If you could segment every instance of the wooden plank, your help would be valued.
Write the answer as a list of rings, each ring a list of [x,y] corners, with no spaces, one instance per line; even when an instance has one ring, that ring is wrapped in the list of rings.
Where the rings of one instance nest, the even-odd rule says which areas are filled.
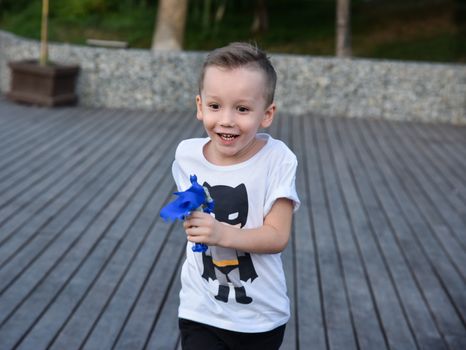
[[[112,151],[115,142],[108,142],[100,141],[94,146],[99,146],[97,151],[90,149],[90,154],[82,153],[82,160],[78,156],[76,164],[82,168],[72,168],[68,172],[62,173],[59,171],[58,177],[49,177],[47,188],[49,195],[54,192],[57,193],[57,198],[49,203],[46,207],[42,209],[42,215],[33,217],[36,219],[43,220],[35,223],[30,230],[23,230],[24,226],[17,228],[9,232],[4,224],[3,226],[3,234],[7,235],[8,231],[10,236],[2,237],[2,244],[0,247],[1,259],[1,266],[15,255],[18,250],[26,243],[30,240],[34,238],[34,233],[43,230],[61,232],[66,221],[60,226],[57,222],[65,216],[59,214],[63,211],[67,211],[78,212],[80,207],[76,205],[71,206],[67,205],[89,184],[86,172],[89,169],[97,170],[91,166],[97,163],[99,159],[105,157],[109,158],[108,161],[112,159],[107,151]],[[40,195],[45,190],[41,190],[37,195],[31,195],[25,199],[21,199],[27,204],[23,206],[35,213],[31,208],[34,203],[34,198],[41,198]],[[18,269],[27,263],[30,259],[24,258],[12,264]],[[119,124],[115,123],[116,130],[122,135],[124,128],[118,128]],[[51,216],[55,217],[53,221],[48,223],[47,218]],[[105,164],[100,164],[101,168],[105,170]],[[23,215],[21,211],[18,211],[17,216]],[[36,184],[36,188],[40,191],[40,186]],[[23,222],[28,222],[28,216]],[[55,166],[60,169],[64,167]],[[49,225],[45,228],[44,229],[44,225]],[[17,209],[14,205],[12,208]],[[6,283],[5,279],[2,283]]]
[[[406,289],[411,289],[415,286],[411,279],[410,273],[400,252],[390,233],[390,228],[383,215],[383,213],[372,193],[373,189],[368,186],[365,178],[365,170],[360,164],[356,165],[356,160],[353,155],[352,161],[348,161],[356,189],[360,198],[361,208],[367,220],[369,231],[372,235],[374,246],[382,261],[387,270],[388,281],[391,285],[397,298],[396,302],[399,304],[400,318],[405,318],[406,324],[409,328],[409,332],[413,333],[413,325],[409,318],[406,317],[406,307],[400,294]],[[341,146],[346,150],[351,152],[355,146],[351,143]],[[397,284],[399,280],[407,283],[401,287]],[[350,127],[345,129],[350,132],[352,128]],[[419,296],[414,293],[414,297]]]
[[[77,211],[78,213],[80,208],[77,204],[64,209],[65,202],[60,202],[54,201],[41,212],[45,215],[31,216],[33,218],[32,222],[24,221],[28,224],[22,227],[20,231],[13,231],[10,239],[0,247],[1,252],[6,262],[7,257],[13,257],[15,253],[27,244],[30,244],[30,240],[36,239],[43,240],[39,232],[60,232],[62,228],[59,226],[67,224],[62,220],[68,211],[70,219]],[[20,271],[22,267],[27,265],[37,254],[32,255],[32,251],[22,252],[23,256],[12,262],[10,260],[10,267]],[[85,176],[78,177],[84,173],[75,172],[76,177],[79,181],[69,188],[67,193],[72,193],[73,187],[77,187],[74,195],[70,195],[70,199],[76,196],[76,194],[80,194],[82,188],[89,184]],[[5,272],[9,269],[4,266],[1,273],[15,277]],[[3,289],[8,280],[2,278]],[[48,215],[55,217],[52,221],[48,220]],[[81,182],[81,189],[77,186]],[[59,213],[64,210],[65,215]],[[33,249],[36,249],[35,245],[32,245]],[[105,163],[101,166],[105,167]]]
[[[46,348],[48,344],[66,319],[68,314],[58,316],[61,311],[68,309],[60,304],[57,300],[44,314],[28,335],[26,341],[20,346],[26,346],[25,344],[35,345],[42,348]],[[132,229],[136,234],[124,240],[130,245],[122,243],[118,248],[117,253],[112,257],[112,261],[107,265],[107,268],[124,268],[124,262],[120,261],[115,261],[114,257],[118,253],[123,254],[130,262],[131,258],[126,255],[131,254],[131,244],[139,244],[144,241],[146,234],[143,233],[147,230],[144,225],[151,224],[147,219],[142,225],[135,223]],[[93,289],[97,289],[101,288],[102,293],[112,293],[111,283],[118,278],[112,274],[102,287],[98,287],[94,285]],[[96,302],[105,302],[100,295],[94,297]],[[87,307],[88,312],[100,312],[94,307]],[[108,335],[113,333],[105,333],[105,337],[99,333],[100,339],[107,339]],[[160,172],[155,178],[155,181],[159,181],[163,173]],[[133,198],[130,203],[140,202],[140,199]],[[109,232],[105,238],[114,238]],[[88,324],[92,326],[91,318],[87,318]],[[77,312],[84,307],[82,302]],[[98,282],[102,283],[102,273]],[[47,334],[43,334],[43,330],[47,330]],[[89,299],[90,292],[86,298]],[[146,188],[151,188],[151,184]],[[166,187],[163,191],[166,192]],[[64,290],[64,295],[67,295]]]
[[[283,267],[286,280],[287,291],[290,301],[290,319],[286,326],[285,333],[282,345],[282,349],[289,350],[295,350],[297,346],[297,333],[296,316],[295,283],[295,262],[294,258],[295,254],[295,244],[294,239],[296,226],[293,217],[293,222],[291,236],[287,247],[282,254]],[[277,118],[270,131],[272,135],[276,135],[277,138],[283,141],[294,151],[295,147],[292,141],[291,133],[292,133],[293,124],[297,119],[283,118]]]
[[[414,275],[415,281],[421,293],[421,299],[413,304],[417,305],[422,300],[426,305],[428,309],[429,315],[425,315],[425,310],[412,313],[411,317],[416,318],[413,322],[414,327],[419,329],[417,337],[420,344],[426,344],[426,348],[436,348],[440,349],[446,347],[443,330],[437,321],[436,310],[441,307],[447,301],[447,297],[442,287],[436,278],[430,266],[430,264],[409,224],[405,218],[405,214],[396,199],[388,183],[383,176],[383,172],[376,162],[376,157],[373,146],[363,142],[361,135],[353,136],[355,144],[358,148],[361,162],[365,164],[370,181],[383,207],[395,235],[398,244]],[[351,128],[354,134],[357,128]],[[408,305],[407,310],[410,311]]]
[[[157,350],[176,349],[180,337],[179,332],[177,329],[178,321],[179,292],[181,288],[181,279],[180,281],[181,268],[184,261],[185,253],[185,249],[181,249],[178,258],[178,263],[173,264],[177,268],[172,275],[172,281],[170,286],[167,290],[164,302],[152,331],[145,348]],[[175,245],[175,250],[173,256],[176,257],[176,249],[184,248],[185,244],[185,232],[180,232],[182,233],[176,236],[184,236],[182,240],[178,239],[167,243]],[[131,345],[128,350],[135,349]]]
[[[161,316],[163,306],[167,299],[167,293],[178,297],[179,284],[174,288],[178,287],[177,292],[169,290],[174,280],[179,282],[179,277],[176,272],[179,265],[178,261],[185,248],[186,236],[180,224],[176,223],[173,231],[168,234],[167,242],[162,248],[161,253],[146,283],[142,289],[137,301],[122,330],[113,348],[116,349],[143,349],[145,346],[158,320]],[[163,336],[176,336],[176,332],[171,332]],[[173,320],[172,329],[176,328],[176,320]]]
[[[50,147],[50,140],[60,136],[67,132],[70,126],[69,124],[76,116],[79,111],[75,110],[65,115],[59,115],[53,120],[49,120],[49,115],[42,115],[42,120],[39,122],[28,128],[29,133],[26,135],[13,135],[13,140],[2,149],[1,161],[0,166],[2,180],[5,175],[3,169],[10,165],[15,165],[18,160],[25,164],[23,158],[30,159],[34,159],[35,152],[37,152],[41,147]],[[54,117],[53,113],[50,117]]]
[[[371,287],[368,283],[367,270],[364,264],[355,234],[351,229],[351,226],[348,209],[345,205],[340,181],[338,175],[342,167],[348,170],[349,164],[345,150],[355,148],[350,144],[342,144],[339,140],[344,138],[336,134],[335,126],[342,121],[337,120],[325,120],[325,127],[321,127],[323,133],[327,134],[329,152],[331,155],[334,166],[325,171],[324,175],[329,202],[329,209],[331,213],[334,231],[341,267],[344,272],[345,287],[351,307],[351,314],[354,331],[357,336],[357,344],[360,349],[382,349],[387,348],[387,344],[374,295]]]
[[[157,261],[156,269],[152,273],[138,298],[137,302],[133,305],[131,314],[127,320],[115,344],[116,348],[138,349],[144,347],[151,332],[157,322],[164,298],[164,294],[167,287],[163,288],[169,281],[172,275],[171,271],[179,264],[173,263],[173,256],[176,256],[168,244],[168,247],[163,248],[162,255],[164,255],[168,249],[170,258],[161,256]],[[181,249],[180,253],[184,253],[186,238],[181,226],[178,223],[176,232],[170,233],[168,241],[176,240],[175,249]],[[177,323],[176,318],[168,325],[171,329],[176,328]],[[177,314],[177,304],[168,314]],[[167,337],[174,333],[173,332],[163,335]],[[153,304],[156,303],[147,310],[148,304]],[[174,295],[178,296],[178,290]],[[189,136],[193,135],[192,131]],[[159,274],[162,270],[162,275]]]
[[[315,159],[309,157],[309,151],[314,149],[315,145],[312,135],[313,129],[307,117],[297,130],[294,124],[293,134],[296,140],[295,149],[299,164],[296,181],[297,189],[302,201],[301,208],[295,215],[296,234],[295,238],[296,268],[296,306],[298,349],[327,349],[327,334],[325,326],[324,312],[322,308],[322,299],[321,270],[316,241],[314,218],[318,211],[312,196],[315,187],[321,185],[317,182],[319,165]]]
[[[447,189],[437,185],[438,181],[433,180],[442,178],[442,174],[435,168],[431,166],[433,164],[432,159],[426,159],[423,151],[424,147],[420,147],[414,142],[419,138],[413,137],[407,138],[400,134],[402,128],[397,124],[393,124],[389,127],[392,134],[398,137],[399,142],[396,142],[396,149],[400,156],[404,156],[399,160],[404,161],[404,164],[410,164],[411,173],[417,180],[425,195],[435,209],[439,216],[438,223],[443,220],[443,224],[447,226],[452,236],[452,240],[456,242],[459,246],[463,248],[463,256],[465,259],[459,266],[465,266],[466,262],[466,233],[466,216],[462,217],[461,214],[466,214],[466,205],[459,203],[452,204],[449,200]],[[444,154],[441,158],[451,158],[451,154]],[[441,144],[442,140],[440,138],[436,144]],[[463,173],[466,174],[466,169]],[[466,175],[463,179],[466,180]]]
[[[130,175],[138,168],[131,164],[132,163],[138,164],[136,163],[143,161],[143,155],[148,153],[152,150],[151,146],[151,142],[146,142],[151,139],[154,140],[159,140],[161,139],[154,138],[153,135],[154,130],[150,129],[146,130],[143,129],[146,134],[145,136],[144,133],[140,134],[140,145],[143,145],[148,148],[147,150],[135,148],[133,152],[137,155],[130,160],[129,164],[125,164],[128,166],[128,174],[125,175],[127,180],[129,175]],[[90,233],[99,232],[105,232],[112,219],[110,212],[112,209],[119,210],[118,208],[120,208],[125,205],[125,201],[118,200],[122,195],[125,199],[128,193],[122,190],[118,195],[110,204],[108,208],[106,208],[106,214],[108,215],[103,215],[103,219],[98,222],[101,226],[103,230],[99,231],[98,229]],[[96,273],[95,266],[91,267],[87,267],[94,261],[100,261],[108,253],[112,254],[112,250],[108,251],[104,255],[100,255],[100,251],[95,252],[95,244],[91,249],[92,253],[90,259],[87,260],[77,272],[77,277],[74,278],[79,280],[81,274],[85,276],[88,273]],[[105,237],[100,236],[97,241],[98,242],[104,241],[102,244],[104,250],[111,247],[114,247],[115,241],[112,237],[105,239],[101,239]],[[137,176],[133,176],[129,182],[123,178],[124,182],[122,184],[124,189],[128,191],[133,191],[133,188],[130,186],[133,181],[140,181]],[[74,281],[72,280],[69,284],[67,290],[75,288],[83,288],[85,285],[85,283],[81,283],[77,285],[73,285]],[[92,279],[88,279],[84,278],[83,281],[92,281]],[[65,309],[69,304],[65,302]],[[105,224],[105,222],[110,222],[109,224]],[[55,302],[55,306],[59,303]],[[120,145],[123,147],[125,145]],[[116,190],[117,189],[119,191],[117,186]],[[83,255],[86,257],[86,254]],[[122,172],[123,174],[126,172]],[[87,261],[91,261],[90,263]]]
[[[424,171],[428,174],[436,174],[428,178],[438,186],[440,191],[451,205],[451,209],[456,210],[466,223],[466,175],[466,167],[462,168],[461,163],[463,159],[454,157],[459,153],[466,148],[466,144],[451,139],[441,133],[428,132],[429,128],[421,128],[416,124],[412,124],[411,128],[404,128],[399,125],[392,126],[399,138],[415,144],[415,152],[414,158],[419,161],[424,161],[422,167],[428,169]],[[453,143],[454,147],[448,147]],[[422,153],[422,157],[418,156]],[[434,129],[441,129],[440,127]]]
[[[417,242],[429,264],[425,264],[423,258],[413,267],[419,272],[418,279],[423,285],[423,292],[427,299],[440,329],[442,330],[446,340],[449,344],[454,344],[458,335],[464,333],[464,325],[451,298],[447,288],[448,278],[444,282],[445,276],[454,272],[447,258],[433,237],[430,230],[412,199],[408,196],[408,192],[404,185],[404,180],[391,165],[385,154],[390,146],[386,145],[379,137],[375,137],[368,133],[367,126],[357,128],[361,133],[368,151],[372,154],[372,158],[377,164],[396,202],[395,206],[399,207],[402,215],[408,225],[415,241],[409,248],[415,249]]]
[[[89,38],[85,40],[87,45],[104,47],[113,48],[126,48],[128,47],[128,43],[124,41],[108,40],[106,40]]]
[[[333,222],[340,220],[333,215],[330,207],[337,198],[334,191],[335,181],[327,181],[334,171],[330,153],[326,145],[326,138],[323,120],[319,118],[313,118],[314,136],[316,143],[315,151],[310,149],[309,154],[315,152],[314,159],[321,164],[319,178],[314,180],[318,185],[310,189],[311,210],[317,214],[313,217],[316,239],[316,243],[321,271],[323,302],[329,347],[333,349],[357,349],[357,343],[354,332],[354,321],[350,314],[349,306],[346,291],[347,291],[343,275],[341,260],[337,250],[338,245]]]
[[[375,239],[373,229],[371,226],[355,182],[354,175],[346,167],[341,167],[338,172],[348,210],[350,215],[350,219],[365,266],[371,284],[378,309],[380,318],[389,347],[408,349],[416,349],[416,344],[407,322],[403,314],[395,288],[390,278],[389,272],[380,250]]]
[[[134,171],[134,167],[131,163],[141,161],[136,149],[135,151],[136,157],[131,158],[132,154],[128,154],[129,161],[120,173],[109,182],[109,191],[101,193],[105,196],[100,196],[102,202],[93,210],[91,202],[87,209],[88,216],[93,222],[86,234],[74,238],[73,244],[78,240],[73,250],[67,249],[60,258],[61,264],[47,274],[46,279],[39,281],[40,287],[28,296],[28,299],[22,301],[19,307],[14,310],[14,314],[10,314],[4,323],[0,332],[0,338],[3,334],[8,335],[8,342],[20,341],[23,334],[28,331],[50,301],[53,301],[56,296],[63,288],[62,282],[68,283],[75,274],[75,282],[71,284],[71,295],[73,295],[73,290],[85,287],[89,280],[84,279],[80,280],[80,276],[84,276],[88,273],[96,273],[95,266],[89,263],[79,270],[82,258],[87,256],[95,250],[95,241],[100,242],[104,236],[100,236],[112,222],[114,216],[126,202],[117,199],[121,197],[115,196],[125,184]],[[108,254],[112,254],[112,250],[107,252],[107,248],[114,247],[115,241],[111,239],[107,239],[102,243],[105,249],[103,254],[98,250],[92,256],[97,264]],[[13,299],[20,300],[17,296],[24,293],[24,289],[11,288],[1,296],[3,300]],[[44,271],[48,271],[36,262],[32,267]],[[0,305],[16,306],[17,302],[0,303]],[[82,220],[85,220],[86,215],[79,217],[81,221],[77,226],[82,225]],[[36,275],[27,276],[33,279],[35,284]],[[99,217],[94,221],[95,214],[100,212]],[[62,260],[65,253],[69,260]],[[26,274],[20,276],[27,281]],[[152,137],[149,130],[146,137]],[[57,249],[54,254],[64,251]],[[70,231],[76,229],[78,227],[70,227]],[[45,258],[43,263],[50,264]],[[124,190],[120,196],[126,196]],[[55,292],[51,293],[51,286]],[[141,138],[142,143],[146,138]],[[31,268],[27,271],[31,274]],[[2,313],[3,316],[10,313]],[[14,324],[19,322],[20,326]],[[101,182],[105,184],[107,180]],[[71,277],[66,277],[71,273]],[[105,208],[104,212],[101,207]]]
[[[83,184],[84,186],[88,185],[92,184],[87,181],[84,181]],[[72,174],[75,175],[80,175],[80,173],[75,173],[77,174]],[[35,227],[37,230],[37,226],[32,226]],[[54,227],[56,229],[58,229],[58,227]],[[111,143],[109,148],[110,149],[111,147]],[[58,218],[60,218],[59,215]],[[54,226],[50,227],[52,228]],[[52,224],[54,221],[51,223]],[[111,158],[110,159],[111,161]],[[105,164],[104,165],[105,167]],[[79,193],[79,190],[78,191]],[[39,227],[40,229],[40,226]]]
[[[83,133],[79,132],[75,132],[77,139],[72,138],[73,144],[66,144],[59,147],[44,159],[37,157],[37,166],[35,160],[29,163],[32,169],[27,166],[23,166],[24,171],[13,171],[13,175],[10,181],[4,181],[6,190],[1,194],[2,198],[2,203],[0,213],[0,224],[4,223],[10,218],[17,213],[21,214],[21,210],[32,202],[37,198],[43,196],[43,193],[58,185],[63,178],[69,179],[68,173],[77,171],[83,162],[93,156],[92,152],[96,153],[93,148],[97,146],[99,151],[105,149],[106,138],[111,137],[112,133],[121,132],[121,128],[126,122],[124,118],[119,119],[115,116],[115,123],[104,131],[97,129],[95,125],[91,125],[89,129],[83,128]],[[13,200],[22,205],[10,206],[5,206]],[[2,242],[9,237],[5,231],[1,238]],[[97,133],[92,132],[93,128]]]
[[[447,151],[437,152],[438,146],[452,142],[446,138],[441,141],[430,141],[433,136],[410,132],[407,132],[401,128],[397,127],[398,135],[403,138],[408,136],[416,145],[416,149],[423,155],[420,160],[425,160],[424,167],[433,169],[428,171],[429,175],[431,172],[437,176],[429,177],[435,184],[443,194],[451,206],[453,210],[456,210],[465,223],[466,221],[466,184],[464,175],[462,181],[451,172],[452,168],[459,169],[457,161],[451,156],[463,148],[466,148],[465,144],[462,148],[460,143],[455,144],[456,147]],[[465,174],[466,170],[460,170],[461,174]],[[417,129],[415,126],[409,129]]]
[[[355,129],[357,125],[344,127],[347,137],[344,137],[352,147],[346,146],[341,147],[346,151],[346,156],[351,167],[370,222],[375,234],[377,244],[383,255],[396,291],[400,300],[401,309],[410,327],[416,338],[417,343],[420,348],[429,348],[435,345],[437,349],[447,348],[434,322],[424,298],[411,269],[408,259],[403,251],[403,246],[396,235],[392,224],[389,220],[382,203],[386,200],[385,197],[378,197],[377,193],[384,184],[379,182],[373,185],[371,179],[371,174],[377,170],[375,165],[366,158],[366,163],[362,162],[362,154],[366,151],[364,147],[360,147],[360,141]]]
[[[37,140],[44,136],[48,130],[59,124],[61,119],[66,118],[66,111],[60,110],[51,110],[49,113],[46,109],[32,108],[27,109],[23,107],[24,108],[12,108],[4,112],[5,115],[2,116],[2,125],[0,145],[2,146],[0,154],[6,154],[16,143],[23,143],[27,140]]]
[[[453,267],[455,271],[453,271],[443,276],[448,277],[448,285],[452,287],[450,291],[452,297],[453,297],[463,320],[466,320],[466,302],[463,291],[466,289],[465,274],[463,267],[466,266],[466,252],[456,238],[460,235],[456,216],[452,212],[448,217],[448,213],[443,212],[442,205],[435,205],[443,202],[440,194],[436,192],[436,189],[429,186],[423,173],[416,168],[414,160],[406,161],[398,144],[394,143],[386,151],[391,156],[394,163],[399,162],[398,171],[403,174],[403,181],[408,192],[411,196],[422,216],[424,221],[429,225],[429,229],[434,233],[434,237],[437,243],[446,252],[449,262],[449,267]]]
[[[67,115],[68,111],[60,109],[57,110],[53,109],[28,108],[16,105],[0,112],[2,123],[0,143],[0,152],[1,158],[10,151],[9,149],[14,148],[16,144],[38,139],[49,130],[59,124],[61,119]]]
[[[89,289],[77,309],[67,322],[53,346],[59,348],[64,343],[78,346],[87,339],[88,334],[92,331],[91,327],[96,324],[109,299],[113,297],[113,292],[127,272],[127,264],[135,257],[136,250],[141,248],[138,244],[144,236],[140,230],[129,229],[135,224],[135,220],[146,201],[144,197],[151,195],[151,188],[157,187],[162,175],[169,179],[172,157],[166,157],[173,152],[166,152],[167,147],[173,149],[173,135],[177,141],[180,137],[173,133],[164,139],[162,144],[152,147],[151,162],[146,162],[143,167],[147,168],[147,176],[153,173],[156,169],[160,169],[156,176],[150,176],[150,183],[143,183],[139,188],[140,194],[129,200],[129,204],[119,216],[117,220],[106,234],[105,237],[117,240],[121,242],[110,259],[99,274],[99,278]],[[156,193],[156,197],[166,197],[171,186],[161,186]],[[190,127],[183,129],[175,129],[177,133],[190,131]],[[156,168],[152,168],[151,163],[157,160]],[[155,217],[160,209],[160,200],[156,210]],[[99,338],[103,338],[103,333],[95,334]],[[111,338],[106,335],[108,341],[112,344]],[[110,322],[117,322],[113,318]],[[68,335],[72,335],[71,340]]]
[[[147,280],[157,262],[163,248],[168,235],[174,234],[171,229],[170,225],[161,221],[157,221],[149,230],[145,242],[124,278],[100,316],[88,337],[87,337],[83,347],[87,349],[103,349],[112,348],[115,343],[129,316],[134,308],[142,289],[147,282]],[[169,259],[173,262],[173,256]],[[154,314],[157,310],[153,310]]]
[[[52,160],[63,163],[63,159],[61,159],[63,148],[59,147],[60,143],[57,143],[54,148],[48,147],[44,147],[43,154],[34,153],[29,156],[25,156],[19,159],[15,159],[11,166],[5,166],[2,172],[3,173],[2,184],[2,198],[6,198],[2,202],[3,206],[15,193],[16,187],[22,185],[25,181],[26,183],[25,187],[27,188],[29,177],[32,177],[34,181],[38,178],[35,173],[40,173],[42,167],[43,168],[47,169],[47,162]],[[65,135],[65,139],[70,137],[72,135]],[[59,170],[52,167],[52,170]]]
[[[446,154],[444,161],[452,165],[452,170],[458,170],[458,174],[464,174],[466,171],[466,126],[462,125],[437,124],[435,128],[427,124],[424,128],[423,124],[418,123],[414,125],[413,132],[426,138],[433,138],[434,142],[428,144],[434,147],[440,154]],[[439,138],[441,142],[435,142],[435,138]]]
[[[98,123],[103,124],[100,118],[90,118],[86,121],[81,121],[82,114],[74,116],[74,120],[62,121],[65,124],[71,124],[67,127],[59,128],[54,136],[55,129],[49,131],[49,135],[44,136],[44,144],[32,144],[27,143],[26,147],[16,144],[14,150],[9,153],[11,161],[6,163],[5,157],[1,158],[3,162],[1,166],[0,175],[1,186],[0,191],[10,188],[15,182],[19,182],[23,180],[25,176],[33,174],[39,169],[41,165],[48,162],[48,159],[55,159],[59,160],[59,156],[64,156],[59,152],[63,149],[74,143],[80,144],[80,138],[86,135],[86,123],[89,129],[99,131],[97,127]],[[119,120],[116,116],[115,121]]]
[[[183,256],[185,237],[181,227],[162,223],[154,215],[162,203],[157,197],[169,194],[172,180],[168,173],[175,141],[158,148],[157,134],[171,137],[178,132],[191,133],[188,127],[170,129],[169,119],[153,120],[149,113],[121,111],[76,108],[77,114],[72,118],[53,111],[6,104],[0,100],[0,123],[10,129],[0,129],[0,143],[8,147],[6,155],[12,162],[0,171],[14,172],[12,177],[0,181],[0,200],[11,215],[0,227],[0,235],[12,235],[0,245],[0,285],[0,349],[31,349],[68,346],[90,349],[113,348],[157,348],[180,349],[177,321],[179,266]],[[283,258],[288,288],[292,305],[292,312],[282,349],[343,348],[345,339],[357,349],[392,348],[462,349],[466,347],[466,329],[463,311],[465,283],[461,264],[464,198],[454,193],[454,186],[462,185],[463,155],[466,149],[462,131],[443,125],[426,125],[350,120],[314,120],[307,116],[277,119],[270,132],[288,143],[298,157],[297,187],[304,205],[295,215],[293,236]],[[31,141],[14,145],[15,135],[30,137]],[[65,137],[54,131],[67,130],[66,126],[76,128]],[[172,120],[177,124],[201,126],[194,121],[186,124]],[[84,162],[72,163],[77,156]],[[126,125],[123,113],[129,114]],[[402,335],[393,335],[400,328]]]
[[[18,133],[26,133],[34,120],[33,116],[37,117],[39,115],[39,111],[35,109],[29,115],[22,117],[18,112],[17,108],[14,108],[15,106],[4,103],[0,99],[0,117],[2,121],[0,132],[0,154],[5,146],[11,142],[11,140],[15,138]]]

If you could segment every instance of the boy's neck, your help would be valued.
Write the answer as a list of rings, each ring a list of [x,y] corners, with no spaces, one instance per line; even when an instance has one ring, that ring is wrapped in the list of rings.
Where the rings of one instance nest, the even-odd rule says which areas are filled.
[[[206,143],[203,149],[203,154],[206,160],[211,163],[218,166],[229,166],[239,164],[244,162],[250,159],[256,155],[266,144],[268,140],[258,137],[256,136],[250,146],[239,155],[230,157],[227,157],[219,155],[213,149],[212,140]]]

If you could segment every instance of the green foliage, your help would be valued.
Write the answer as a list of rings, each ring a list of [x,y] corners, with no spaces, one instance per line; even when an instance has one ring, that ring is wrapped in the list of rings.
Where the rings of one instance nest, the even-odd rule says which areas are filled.
[[[254,0],[189,0],[189,6],[184,45],[186,50],[208,50],[235,41],[255,41],[267,51],[330,56],[334,54],[335,20],[335,0],[267,0],[269,31],[252,36],[251,27],[254,16]],[[369,57],[416,60],[466,62],[466,40],[460,40],[466,32],[463,20],[459,22],[461,8],[457,6],[465,0],[352,0],[352,23],[353,51],[356,57]],[[150,48],[156,16],[157,0],[50,0],[49,40],[83,44],[89,38],[127,41],[130,47]],[[0,28],[28,37],[39,39],[40,27],[41,0],[0,0]],[[218,17],[218,11],[224,5],[223,16]]]
[[[109,10],[109,1],[105,0],[69,0],[65,1],[58,1],[52,6],[58,16],[66,18],[67,17],[82,16],[88,14],[94,14],[92,13],[102,14]]]
[[[0,0],[0,15],[7,12],[12,11],[18,11],[25,7],[27,7],[30,3],[30,1],[26,0]]]
[[[451,34],[441,34],[436,36],[425,39],[419,39],[413,40],[411,39],[401,40],[397,42],[390,42],[374,47],[373,49],[366,53],[369,57],[388,59],[400,59],[401,56],[406,60],[437,61],[441,62],[450,61],[461,60],[461,58],[455,58],[455,49],[458,42],[456,36]]]
[[[5,2],[4,12],[1,14],[0,21],[0,27],[5,29],[10,30],[19,35],[32,38],[39,40],[40,38],[41,12],[41,1],[32,1],[26,6],[20,10],[15,9],[23,1],[19,0],[17,1],[4,0],[0,0]]]
[[[120,12],[124,13],[129,10],[130,11],[135,8],[144,7],[148,4],[148,0],[68,0],[64,1],[53,1],[53,8],[55,11],[56,15],[62,18],[71,18],[77,16],[92,16],[99,15],[103,16],[110,12]]]

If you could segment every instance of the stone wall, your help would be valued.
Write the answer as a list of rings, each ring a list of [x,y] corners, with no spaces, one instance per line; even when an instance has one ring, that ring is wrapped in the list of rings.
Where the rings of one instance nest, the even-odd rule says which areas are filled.
[[[397,120],[440,121],[466,125],[466,66],[457,64],[438,64],[362,59],[341,59],[294,55],[270,54],[279,77],[276,98],[278,110],[288,114],[311,114],[335,116],[382,118]],[[129,49],[110,49],[51,43],[49,56],[54,61],[65,63],[77,63],[82,67],[77,87],[81,105],[93,106],[154,109],[175,111],[194,108],[194,99],[197,89],[197,76],[206,53],[196,52],[162,53],[152,54],[149,50]],[[9,88],[10,75],[7,63],[11,60],[39,57],[39,45],[37,41],[29,40],[0,31],[0,90],[5,93]]]

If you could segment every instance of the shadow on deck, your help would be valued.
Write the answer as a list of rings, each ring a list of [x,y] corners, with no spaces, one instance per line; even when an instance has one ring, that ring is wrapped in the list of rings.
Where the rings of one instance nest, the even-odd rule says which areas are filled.
[[[179,270],[183,259],[185,238],[180,225],[163,223],[158,216],[159,210],[174,189],[170,168],[176,146],[180,139],[202,135],[201,125],[188,113],[168,113],[82,108],[43,109],[19,106],[0,99],[0,349],[178,349],[177,316]],[[269,133],[287,142],[297,155],[300,165],[296,183],[303,205],[295,215],[293,237],[283,256],[293,315],[288,325],[283,349],[466,349],[466,128],[439,124],[424,124],[328,118],[280,116]]]

